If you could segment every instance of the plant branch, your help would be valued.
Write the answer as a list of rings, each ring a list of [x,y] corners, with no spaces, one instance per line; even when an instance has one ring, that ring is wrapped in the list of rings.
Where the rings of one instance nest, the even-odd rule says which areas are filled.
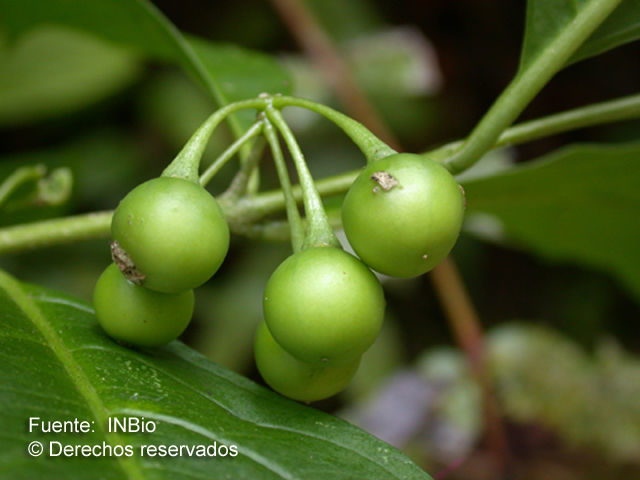
[[[531,141],[563,132],[591,126],[616,122],[640,117],[640,94],[635,94],[570,110],[538,119],[521,123],[505,131],[498,139],[494,147],[519,144]]]
[[[631,119],[640,118],[640,94],[634,95],[582,107],[522,123],[506,130],[499,138],[494,147],[515,145],[579,128]],[[92,238],[108,237],[110,217],[101,226],[95,223],[95,219],[110,212],[94,213],[0,228],[0,254]],[[284,198],[281,191],[275,190],[241,199],[237,202],[220,202],[226,217],[231,222],[239,222],[244,223],[283,210],[285,206]],[[321,197],[336,195],[346,192],[358,174],[357,170],[325,178],[316,182],[316,187]],[[446,158],[447,154],[462,145],[462,141],[457,141],[422,155],[432,158]],[[295,185],[291,192],[298,203],[302,198],[300,187]],[[242,180],[237,178],[231,183],[233,185]],[[243,176],[249,175],[249,167]],[[228,195],[228,190],[219,199]],[[54,229],[60,229],[59,233],[55,233]],[[234,192],[240,195],[244,192]],[[238,229],[236,233],[243,234]]]
[[[284,198],[280,190],[266,191],[254,196],[240,199],[235,205],[229,205],[225,213],[229,218],[245,222],[250,221],[258,220],[270,214],[282,211],[285,206]],[[356,178],[358,171],[351,171],[339,175],[325,178],[315,182],[316,188],[321,197],[342,194],[346,192]],[[301,202],[303,198],[302,191],[299,185],[295,185],[292,189],[293,196],[297,202]]]
[[[517,145],[553,135],[581,128],[599,125],[637,118],[640,118],[640,94],[628,96],[580,107],[555,114],[520,123],[506,130],[501,134],[492,148],[499,148],[505,146]],[[449,156],[463,145],[464,140],[457,140],[422,155],[445,163]]]
[[[506,456],[508,452],[507,437],[502,422],[494,419],[500,419],[500,408],[493,392],[492,381],[487,367],[486,354],[480,320],[474,308],[458,270],[452,260],[448,258],[433,269],[430,278],[452,327],[457,343],[461,346],[467,357],[473,376],[479,383],[484,395],[483,407],[485,412],[485,418],[490,421],[487,427],[488,441],[495,453],[500,456],[496,459],[503,468],[507,460]]]
[[[501,133],[515,120],[529,103],[557,72],[562,68],[573,53],[620,3],[622,0],[591,0],[572,21],[537,57],[528,67],[520,71],[473,130],[462,146],[445,164],[453,174],[460,173],[475,163],[490,149],[494,146]]]
[[[236,225],[234,232],[255,240],[274,242],[283,242],[290,241],[291,237],[291,233],[288,221],[284,220],[266,220],[261,222],[245,223]],[[327,214],[330,224],[335,228],[340,228],[341,224],[341,215],[339,209],[328,209]],[[306,224],[306,220],[302,218],[302,227],[305,228]]]
[[[109,237],[112,211],[105,211],[36,222],[12,226],[0,229],[0,254],[15,252],[42,247],[67,243],[85,239]]]

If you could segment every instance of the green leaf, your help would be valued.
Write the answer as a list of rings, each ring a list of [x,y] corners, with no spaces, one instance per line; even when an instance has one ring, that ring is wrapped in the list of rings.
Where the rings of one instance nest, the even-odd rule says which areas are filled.
[[[598,28],[592,35],[578,50],[568,62],[573,63],[589,57],[594,56],[616,47],[636,40],[640,38],[640,3],[636,0],[624,0],[621,4]]]
[[[526,24],[519,71],[525,71],[540,55],[545,55],[545,51],[578,17],[582,13],[593,5],[597,5],[600,0],[529,0],[527,4]],[[571,58],[567,64],[583,59],[640,37],[640,7],[637,0],[623,0],[620,4],[604,21]]]
[[[0,0],[0,24],[11,34],[16,34],[42,23],[61,24],[90,32],[109,40],[131,48],[140,54],[179,65],[202,83],[209,94],[221,105],[240,99],[253,97],[266,90],[274,90],[270,93],[288,93],[289,77],[274,61],[267,56],[246,50],[235,49],[236,55],[229,55],[229,48],[210,45],[204,53],[201,42],[188,41],[180,32],[151,2],[144,0],[84,0],[80,2],[72,2],[64,0]],[[245,78],[242,89],[226,80],[224,74],[219,78],[219,72],[229,72],[240,63],[243,67],[243,71],[251,73],[250,78]],[[236,119],[232,124],[235,134],[242,132],[248,125]]]
[[[630,291],[640,298],[640,223],[638,214],[640,206],[640,143],[616,145],[579,145],[566,148],[538,160],[494,176],[473,180],[463,183],[467,196],[468,215],[466,226],[467,230],[483,238],[515,244],[551,259],[575,262],[605,270],[620,278]]]
[[[524,71],[553,41],[566,27],[584,5],[588,4],[590,0],[528,0],[527,5],[525,32],[520,61],[520,71]]]
[[[3,413],[3,427],[0,439],[0,474],[11,479],[44,478],[84,479],[88,478],[127,479],[225,478],[258,480],[263,479],[430,479],[428,475],[397,450],[344,421],[288,400],[211,362],[177,341],[162,349],[137,351],[117,345],[102,333],[89,306],[73,299],[39,287],[24,286],[0,271],[0,350],[2,357],[0,364],[0,407]],[[239,455],[213,458],[140,456],[141,445],[215,445],[237,446]],[[67,445],[130,445],[135,453],[130,457],[50,458],[47,454],[51,440]],[[28,432],[29,417],[39,417],[43,420],[87,420],[94,430],[83,434]],[[155,422],[157,429],[152,433],[107,432],[107,418],[131,416]],[[31,441],[43,441],[45,454],[34,459],[24,452]]]
[[[255,97],[264,92],[274,94],[278,93],[285,94],[291,92],[291,83],[289,75],[280,64],[275,62],[271,57],[260,53],[247,50],[234,45],[215,44],[193,37],[189,37],[189,42],[203,64],[208,75],[220,85],[221,96],[219,100],[224,104],[239,100]],[[255,111],[243,111],[236,114],[245,129],[255,122]]]
[[[0,45],[0,126],[25,124],[78,110],[105,98],[131,83],[140,72],[139,63],[133,55],[84,33],[53,26],[46,26],[35,29],[20,37],[16,43]]]

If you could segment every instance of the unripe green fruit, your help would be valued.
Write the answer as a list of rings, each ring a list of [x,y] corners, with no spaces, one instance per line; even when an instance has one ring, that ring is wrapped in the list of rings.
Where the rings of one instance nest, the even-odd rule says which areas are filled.
[[[356,372],[360,361],[359,357],[345,364],[336,367],[328,366],[316,366],[301,361],[290,355],[274,340],[265,323],[263,321],[257,329],[254,345],[255,359],[258,370],[267,384],[276,391],[285,396],[299,401],[310,402],[323,399],[336,394],[345,388]]]
[[[121,252],[114,250],[114,258],[130,280],[150,289],[166,293],[175,293],[198,287],[209,279],[217,270],[225,258],[229,245],[229,228],[216,201],[201,185],[183,179],[159,177],[146,182],[133,189],[120,203],[114,213],[111,228],[113,238],[126,254],[123,261]],[[129,258],[133,266],[126,271]]]
[[[194,304],[194,295],[192,290],[174,294],[166,294],[153,291],[129,282],[123,275],[115,264],[111,264],[100,276],[95,286],[93,299],[96,315],[100,324],[107,334],[113,338],[133,345],[151,347],[165,344],[175,339],[185,330],[192,316]]]
[[[315,247],[298,252],[287,258],[274,272],[266,285],[263,304],[265,320],[274,338],[288,353],[303,361],[320,365],[337,365],[350,362],[359,357],[371,346],[380,330],[383,321],[385,305],[383,290],[374,274],[359,260],[340,249],[331,247]]]
[[[463,191],[451,174],[442,165],[413,154],[396,154],[369,164],[358,176],[345,197],[342,208],[342,219],[345,233],[351,245],[361,260],[378,272],[397,277],[413,277],[429,271],[446,257],[455,244],[462,225],[465,203]]]

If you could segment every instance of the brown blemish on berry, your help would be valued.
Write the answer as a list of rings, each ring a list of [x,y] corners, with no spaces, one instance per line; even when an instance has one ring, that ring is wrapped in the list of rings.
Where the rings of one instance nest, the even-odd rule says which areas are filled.
[[[127,252],[121,247],[117,241],[113,241],[110,246],[112,259],[126,278],[133,283],[140,286],[146,277],[146,276],[139,271]]]
[[[463,207],[465,210],[467,206],[466,195],[465,191],[462,185],[460,184],[458,184],[458,186],[462,194],[463,198]]]
[[[373,193],[378,193],[380,190],[380,188],[385,191],[390,191],[395,187],[399,185],[398,180],[389,173],[385,171],[374,172],[370,177],[373,180],[379,185],[373,188]]]

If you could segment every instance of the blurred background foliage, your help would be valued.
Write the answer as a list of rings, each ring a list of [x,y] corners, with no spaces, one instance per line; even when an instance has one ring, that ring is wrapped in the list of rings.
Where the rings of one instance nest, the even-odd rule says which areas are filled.
[[[567,210],[552,231],[540,231],[531,220],[551,213],[529,212],[518,235],[504,238],[494,216],[471,215],[453,254],[488,332],[490,365],[508,428],[518,479],[640,478],[640,281],[637,270],[639,214],[634,225],[616,223],[616,212],[625,208],[625,197],[604,202],[638,163],[638,146],[595,153],[594,164],[617,172],[601,200]],[[183,72],[146,55],[74,29],[46,24],[17,35],[0,30],[0,133],[1,225],[111,208],[136,184],[158,175],[215,105],[202,88]],[[307,0],[309,6],[344,54],[360,84],[408,151],[419,151],[466,135],[517,69],[524,19],[522,2],[429,1]],[[403,449],[432,473],[444,468],[447,478],[491,478],[483,443],[479,393],[455,344],[427,277],[408,280],[383,279],[388,302],[388,320],[375,346],[366,354],[356,379],[343,395],[315,406],[342,416]],[[303,57],[267,1],[223,2],[157,0],[154,4],[183,31],[196,36],[200,51],[210,50],[213,59],[226,67],[219,79],[229,96],[264,73],[269,91],[279,89],[341,108],[321,74]],[[252,335],[261,317],[262,289],[271,272],[290,251],[287,244],[266,244],[235,237],[229,256],[219,273],[197,292],[197,313],[183,340],[220,364],[260,381],[252,362]],[[524,113],[527,119],[635,92],[640,82],[640,47],[636,42],[561,72]],[[108,239],[3,256],[0,265],[25,281],[49,286],[89,300],[95,280],[109,260]],[[467,174],[471,214],[475,192],[516,196],[526,189],[545,197],[538,184],[502,185],[499,175],[483,181],[486,175],[546,154],[574,142],[637,141],[638,121],[580,130],[496,152]],[[336,128],[307,111],[285,111],[318,178],[360,167],[365,160]],[[209,163],[233,137],[224,128],[215,133],[204,159]],[[571,184],[572,169],[565,164],[566,171],[543,171],[557,188]],[[212,181],[211,192],[221,193],[236,168],[233,162]],[[265,188],[277,186],[273,166],[265,161],[261,177]],[[585,231],[575,215],[593,217],[593,229]],[[11,175],[25,175],[30,179],[12,190]],[[607,164],[603,157],[624,156],[621,164]],[[586,252],[569,256],[573,242]],[[493,213],[518,216],[522,209],[506,213],[495,207]],[[555,255],[563,239],[564,255]],[[602,186],[596,171],[594,185]]]

